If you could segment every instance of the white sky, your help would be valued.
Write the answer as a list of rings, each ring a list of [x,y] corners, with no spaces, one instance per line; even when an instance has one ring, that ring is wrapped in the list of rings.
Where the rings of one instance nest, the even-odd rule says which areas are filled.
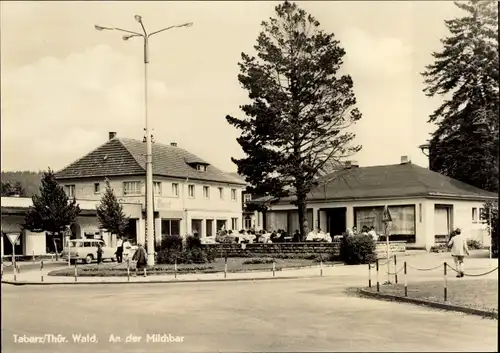
[[[244,155],[235,139],[240,133],[225,121],[226,114],[243,117],[238,107],[246,101],[246,93],[237,82],[238,64],[241,52],[252,52],[262,21],[274,15],[275,2],[179,2],[13,2],[1,1],[1,170],[40,170],[49,167],[58,170],[105,142],[109,131],[117,131],[119,136],[142,139],[144,124],[142,47],[140,40],[122,41],[120,32],[99,32],[94,30],[94,24],[140,30],[132,15],[141,14],[148,29],[152,30],[193,20],[194,27],[171,30],[152,38],[151,48],[149,112],[157,143],[175,142],[225,171],[237,171],[230,158]],[[354,158],[361,166],[399,163],[400,155],[409,155],[413,162],[426,167],[428,162],[416,146],[425,142],[433,128],[427,121],[429,115],[440,102],[425,97],[420,72],[432,61],[431,52],[441,50],[439,38],[448,35],[444,22],[461,14],[451,1],[319,2],[307,1],[298,4],[319,20],[324,30],[334,32],[347,52],[344,68],[354,79],[354,88],[363,117],[353,130],[357,135],[356,142],[364,147]]]

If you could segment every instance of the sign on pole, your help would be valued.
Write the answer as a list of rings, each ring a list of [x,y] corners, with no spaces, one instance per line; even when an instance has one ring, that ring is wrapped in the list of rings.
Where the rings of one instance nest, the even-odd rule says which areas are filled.
[[[382,220],[384,223],[391,222],[392,222],[392,217],[389,210],[387,206],[384,207],[384,208]]]
[[[7,236],[10,241],[13,247],[14,246],[15,246],[18,240],[20,234],[18,233],[8,233]]]

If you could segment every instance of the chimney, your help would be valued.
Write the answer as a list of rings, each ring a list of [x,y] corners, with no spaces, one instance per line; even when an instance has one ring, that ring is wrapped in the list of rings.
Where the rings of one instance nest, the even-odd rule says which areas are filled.
[[[348,169],[355,168],[359,167],[359,163],[356,161],[346,161],[345,164],[345,168]]]
[[[406,156],[401,156],[401,159],[400,164],[406,164],[411,163],[411,162],[408,156],[404,155]]]
[[[173,147],[177,147],[177,143],[176,142],[172,142],[169,144]]]
[[[116,137],[117,133],[115,132],[109,132],[109,140],[110,140]]]

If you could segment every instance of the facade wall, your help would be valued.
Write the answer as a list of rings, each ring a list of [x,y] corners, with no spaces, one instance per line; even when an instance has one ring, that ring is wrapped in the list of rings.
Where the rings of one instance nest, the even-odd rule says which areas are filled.
[[[314,224],[318,225],[318,210],[319,212],[319,227],[326,230],[326,211],[320,210],[329,208],[344,207],[347,209],[346,218],[346,227],[351,229],[354,225],[354,208],[361,207],[365,207],[411,205],[415,205],[415,242],[414,246],[428,249],[435,244],[435,205],[444,205],[452,207],[452,225],[451,229],[460,228],[467,238],[474,239],[481,241],[484,246],[489,246],[491,240],[488,233],[486,223],[480,220],[480,208],[484,207],[484,201],[470,201],[443,199],[407,198],[405,199],[368,200],[346,201],[320,203],[312,202],[308,203],[308,208],[313,208]],[[271,206],[268,212],[290,210],[297,210],[295,206],[287,204]],[[476,219],[473,219],[473,208],[477,208],[476,215]],[[263,217],[260,213],[257,217]]]

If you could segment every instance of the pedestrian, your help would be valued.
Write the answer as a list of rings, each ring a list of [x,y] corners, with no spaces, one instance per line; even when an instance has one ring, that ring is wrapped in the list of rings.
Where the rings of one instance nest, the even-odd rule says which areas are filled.
[[[97,245],[97,264],[103,263],[102,262],[102,260],[103,250],[101,242],[98,242]]]
[[[130,243],[127,238],[124,238],[122,245],[123,251],[122,249],[123,257],[126,261],[129,258],[130,254],[131,247],[132,247]]]
[[[132,260],[136,261],[136,274],[137,276],[137,271],[143,269],[145,278],[147,276],[146,272],[147,262],[147,256],[144,247],[139,242],[138,247],[138,248],[133,256]]]
[[[464,277],[464,259],[466,255],[469,255],[469,250],[467,245],[467,241],[463,234],[461,234],[461,231],[458,227],[455,231],[455,236],[452,237],[448,243],[448,246],[451,247],[451,253],[455,263],[457,271],[458,272],[456,277]]]
[[[118,263],[122,263],[123,259],[123,241],[121,237],[122,236],[119,236],[117,242],[116,258]]]

